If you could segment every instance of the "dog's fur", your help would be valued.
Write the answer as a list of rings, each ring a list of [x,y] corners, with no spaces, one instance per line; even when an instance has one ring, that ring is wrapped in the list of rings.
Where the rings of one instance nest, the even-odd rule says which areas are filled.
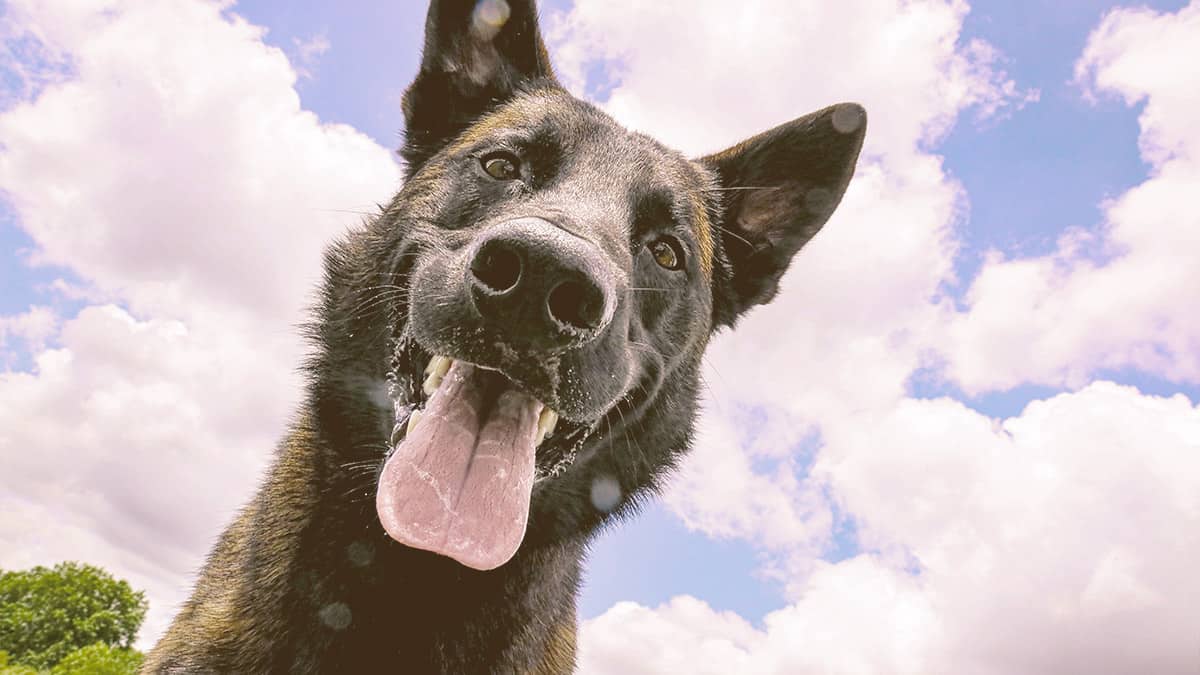
[[[696,411],[700,360],[710,336],[755,305],[769,301],[794,254],[819,230],[838,203],[852,174],[865,130],[865,113],[855,104],[840,104],[779,126],[716,155],[690,160],[643,135],[627,132],[600,110],[571,96],[555,81],[531,0],[508,0],[512,15],[499,27],[479,23],[472,0],[435,0],[429,12],[421,71],[405,95],[407,181],[388,207],[328,250],[322,297],[310,330],[315,343],[305,403],[259,492],[213,548],[192,596],[146,661],[143,672],[512,672],[563,673],[574,668],[577,592],[586,543],[602,524],[633,511],[686,452]],[[537,450],[541,479],[534,488],[527,533],[514,559],[492,571],[472,570],[448,558],[403,546],[385,535],[375,511],[374,486],[396,421],[384,382],[415,401],[413,378],[431,354],[445,354],[500,370],[517,386],[563,413],[562,431]],[[587,254],[611,272],[611,317],[597,333],[548,346],[513,338],[528,327],[502,325],[481,316],[460,288],[466,252],[486,233],[517,217],[532,217],[584,240]],[[497,180],[481,169],[480,158],[500,149],[518,157],[522,169],[515,180]],[[657,264],[646,243],[672,236],[683,266],[673,271]],[[620,487],[616,505],[592,499],[596,485]]]

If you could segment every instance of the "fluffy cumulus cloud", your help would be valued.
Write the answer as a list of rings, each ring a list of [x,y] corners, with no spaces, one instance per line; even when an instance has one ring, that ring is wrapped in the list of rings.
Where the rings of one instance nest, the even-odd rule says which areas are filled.
[[[255,320],[285,322],[293,318],[318,274],[321,246],[347,222],[344,210],[367,209],[397,183],[398,172],[384,149],[346,125],[324,125],[302,108],[294,86],[297,76],[283,53],[262,43],[262,30],[223,12],[219,4],[199,1],[164,3],[10,3],[10,11],[71,67],[72,75],[4,113],[0,126],[6,144],[0,159],[0,181],[25,230],[36,242],[35,262],[68,267],[92,284],[125,297],[135,310],[183,318],[208,309],[238,309]]]
[[[677,597],[662,606],[650,608],[623,602],[583,625],[579,656],[581,673],[690,673],[718,675],[728,673],[917,673],[944,672],[930,668],[931,643],[941,630],[938,618],[915,582],[869,559],[862,558],[834,566],[822,564],[811,576],[811,586],[801,602],[766,616],[760,629],[734,613],[713,611],[706,603],[688,596]]]
[[[1200,315],[1192,309],[1200,289],[1200,215],[1193,206],[1195,186],[1200,183],[1200,129],[1194,122],[1200,107],[1200,3],[1193,2],[1173,15],[1145,9],[1119,9],[1108,13],[1090,37],[1076,69],[1077,82],[1096,98],[1117,95],[1130,105],[1142,104],[1139,147],[1152,172],[1146,181],[1106,204],[1104,226],[1096,230],[1073,230],[1063,235],[1055,252],[1042,257],[1010,259],[995,251],[966,295],[967,309],[950,324],[943,349],[949,377],[970,392],[1010,388],[1023,382],[1077,386],[1098,370],[1133,367],[1179,383],[1200,383]]]
[[[1192,599],[1200,596],[1200,585],[1190,563],[1200,552],[1200,410],[1184,397],[1154,398],[1111,383],[1095,383],[1078,392],[1032,403],[1021,416],[998,423],[950,399],[905,401],[861,426],[830,425],[829,443],[811,471],[858,520],[864,547],[874,552],[833,564],[820,562],[791,588],[795,603],[766,617],[761,629],[686,597],[654,609],[623,603],[584,625],[581,647],[583,672],[932,673],[1191,672],[1200,644]]]
[[[1197,348],[1188,298],[1197,296],[1190,245],[1199,229],[1187,219],[1182,187],[1194,182],[1195,95],[1196,8],[1165,16],[1143,10],[1111,12],[1095,32],[1080,62],[1079,81],[1098,96],[1112,91],[1144,103],[1142,148],[1153,169],[1151,180],[1106,207],[1110,222],[1103,230],[1066,232],[1059,253],[1044,259],[1006,260],[996,252],[959,307],[942,292],[954,284],[955,231],[967,196],[943,170],[935,143],[956,120],[1001,114],[1037,99],[998,71],[999,55],[988,44],[959,40],[965,2],[755,3],[733,18],[719,2],[605,3],[582,0],[551,29],[563,75],[577,90],[596,93],[619,119],[699,154],[814,109],[842,99],[864,102],[871,120],[864,160],[839,212],[799,258],[778,299],[717,340],[708,358],[708,409],[696,448],[665,498],[686,524],[713,537],[742,537],[766,552],[792,603],[756,625],[687,597],[654,608],[625,603],[583,625],[583,672],[957,672],[1180,672],[1194,666],[1200,640],[1187,600],[1200,590],[1182,561],[1199,558],[1200,413],[1186,397],[1156,398],[1087,377],[1099,368],[1133,366],[1191,382]],[[1070,386],[1075,391],[1032,404],[1018,417],[997,421],[956,401],[912,399],[908,386],[914,374],[933,368],[971,392],[1035,382]],[[836,530],[852,522],[862,554],[839,562],[822,561]]]
[[[978,106],[985,115],[1014,100],[1022,101],[1028,96],[992,67],[998,55],[986,42],[959,43],[958,33],[969,6],[960,0],[901,2],[894,0],[857,0],[845,3],[794,2],[771,0],[743,4],[733,13],[721,2],[655,2],[579,0],[568,14],[555,16],[549,34],[555,45],[556,68],[569,85],[586,92],[594,65],[606,65],[611,88],[605,107],[630,126],[650,131],[668,143],[688,151],[718,150],[719,145],[840,100],[858,100],[872,115],[868,149],[909,156],[947,131],[963,107]]]
[[[26,351],[39,351],[44,347],[46,342],[55,332],[59,319],[54,310],[48,306],[36,305],[21,313],[7,316],[0,315],[0,364],[16,360],[19,344]]]
[[[33,56],[18,73],[20,98],[0,114],[0,188],[34,245],[31,262],[69,269],[83,284],[56,284],[67,305],[84,307],[63,317],[41,306],[0,320],[0,348],[8,355],[19,343],[35,356],[30,372],[0,372],[0,449],[6,460],[0,479],[0,539],[18,544],[0,552],[0,566],[11,567],[81,557],[104,565],[151,592],[151,611],[142,640],[150,641],[166,626],[202,554],[238,504],[245,500],[294,408],[300,384],[295,368],[304,350],[295,329],[318,278],[322,247],[374,203],[386,200],[399,183],[399,171],[389,152],[349,126],[325,124],[299,106],[295,70],[279,50],[264,45],[261,32],[214,2],[15,2],[7,4],[4,24],[14,52]]]

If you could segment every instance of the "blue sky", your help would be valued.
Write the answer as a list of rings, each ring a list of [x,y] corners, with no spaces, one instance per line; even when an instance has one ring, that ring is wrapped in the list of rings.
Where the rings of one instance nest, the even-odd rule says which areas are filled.
[[[952,193],[956,181],[965,195],[968,212],[925,228],[952,230],[960,248],[949,261],[953,272],[932,280],[965,322],[974,309],[969,290],[989,264],[989,251],[1002,251],[1008,260],[1052,258],[1060,249],[1060,238],[1071,228],[1081,228],[1103,238],[1110,215],[1107,205],[1165,170],[1149,162],[1138,148],[1146,129],[1139,122],[1147,101],[1129,106],[1115,91],[1131,91],[1132,84],[1098,85],[1095,100],[1085,95],[1089,83],[1076,80],[1076,68],[1096,28],[1117,3],[1088,1],[976,0],[963,20],[956,50],[963,53],[974,39],[989,43],[1000,57],[987,66],[1021,91],[1038,91],[1037,99],[1020,105],[1009,99],[996,115],[982,117],[969,105],[954,107],[955,123],[947,135],[915,151],[919,158],[889,148],[878,165],[860,170],[860,183],[884,193],[893,185],[909,185],[903,162],[911,162],[913,176],[920,175],[921,158],[940,159],[946,175],[938,177],[937,187]],[[822,421],[805,418],[801,405],[818,399],[805,398],[785,415],[768,401],[754,400],[739,393],[716,399],[719,416],[748,418],[774,431],[767,438],[786,438],[790,453],[756,453],[749,441],[740,442],[751,474],[801,491],[808,469],[816,464],[832,478],[818,488],[825,520],[815,517],[822,532],[814,552],[812,542],[773,544],[770,535],[743,535],[722,526],[718,507],[687,509],[701,497],[692,494],[649,505],[637,519],[607,530],[593,543],[579,614],[599,628],[614,605],[624,600],[659,609],[678,596],[693,596],[717,612],[730,611],[770,634],[763,621],[771,612],[796,611],[802,600],[819,596],[812,586],[799,593],[789,582],[796,551],[814,553],[825,569],[846,569],[862,552],[889,561],[898,549],[936,568],[941,549],[887,536],[887,524],[908,527],[909,523],[892,523],[849,485],[836,482],[855,455],[822,449],[880,442],[853,438],[847,427],[831,428],[828,435],[810,431],[789,436],[781,419],[820,425]],[[394,150],[400,143],[400,96],[417,68],[424,15],[423,3],[350,0],[343,2],[244,0],[224,11],[265,29],[264,43],[280,48],[300,75],[295,85],[302,108],[314,112],[322,123],[345,123],[384,148]],[[947,401],[992,420],[1019,419],[1002,432],[1018,439],[1034,423],[1054,426],[1038,416],[1053,405],[1041,403],[1027,411],[1027,405],[1069,393],[1060,405],[1112,392],[1089,389],[1100,379],[1134,387],[1132,410],[1152,399],[1182,394],[1193,407],[1200,398],[1200,383],[1186,366],[1172,367],[1171,359],[1186,363],[1179,353],[1143,335],[1129,340],[1124,356],[1111,356],[1116,347],[1086,362],[1023,367],[1018,357],[1010,362],[1015,375],[1005,376],[1003,363],[989,372],[978,363],[989,356],[1013,359],[1002,349],[944,353],[941,361],[915,366],[927,344],[898,347],[912,362],[903,376],[906,398],[892,407],[881,406],[868,417],[882,427],[927,402],[931,409]],[[35,304],[52,307],[64,326],[96,303],[88,299],[69,299],[45,287],[60,278],[83,287],[101,287],[138,321],[152,327],[160,307],[151,292],[133,291],[134,281],[98,282],[108,270],[90,264],[41,266],[28,264],[29,252],[38,249],[73,250],[66,244],[43,244],[49,230],[24,222],[14,199],[0,204],[0,317],[19,315]],[[626,111],[639,122],[669,116],[670,104],[654,103],[652,93],[639,88],[645,72],[611,60],[580,29],[569,36],[593,51],[583,70],[588,92],[612,111]],[[42,345],[12,340],[6,346],[0,323],[0,353],[6,353],[9,382],[18,384],[18,374],[37,373],[33,362]],[[10,88],[0,98],[7,105],[20,98],[36,98],[16,91],[21,81],[14,73],[35,63],[0,63],[0,85]],[[1139,4],[1165,16],[1186,11],[1188,2],[1159,0]],[[713,358],[720,368],[720,381],[733,378],[742,363],[723,351]],[[904,102],[889,101],[884,110],[871,109],[873,125],[886,129],[887,114],[903,110]],[[913,452],[914,474],[898,482],[921,483],[921,462],[940,462],[896,441]],[[82,347],[68,343],[71,335],[50,333],[46,343],[83,354]],[[543,4],[543,15],[571,11],[575,3],[562,0]],[[591,20],[603,29],[600,5],[588,3],[590,14],[579,14],[581,25]],[[856,223],[873,213],[869,197],[858,197],[864,209],[846,217]],[[216,516],[241,498],[235,491],[209,513]],[[196,330],[197,316],[162,314]],[[1011,322],[1035,324],[1037,315],[1013,313]],[[1109,259],[1090,252],[1070,264],[1091,260],[1101,266]],[[830,256],[817,252],[813,268],[827,272],[838,268],[820,265]],[[1168,365],[1144,366],[1156,361],[1139,348],[1144,343]],[[866,370],[886,372],[890,362],[882,357]],[[1176,306],[1163,321],[1184,316],[1189,310]],[[895,569],[920,572],[921,566],[901,561]],[[820,84],[798,59],[800,75]],[[261,467],[261,459],[252,457],[239,466]],[[379,167],[380,153],[363,151]],[[754,59],[746,49],[730,58]],[[327,193],[322,204],[341,206]],[[1133,311],[1138,308],[1114,306],[1114,313]],[[1147,90],[1146,96],[1162,96],[1162,89]],[[0,189],[22,189],[16,180]],[[795,486],[785,474],[795,474],[800,480]],[[913,265],[932,263],[915,256]],[[941,202],[930,199],[931,214]],[[313,175],[321,175],[318,155]],[[877,230],[880,241],[892,233]],[[1036,452],[1053,452],[1035,443]],[[936,486],[937,494],[954,491]],[[955,411],[943,408],[947,420]],[[216,525],[196,527],[206,532]],[[622,98],[608,99],[615,90]],[[857,44],[845,49],[868,49]],[[905,208],[900,198],[894,208]]]

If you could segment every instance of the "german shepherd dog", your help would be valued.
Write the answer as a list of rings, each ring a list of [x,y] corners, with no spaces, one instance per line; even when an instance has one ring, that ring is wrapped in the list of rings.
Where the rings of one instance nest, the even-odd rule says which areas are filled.
[[[586,546],[601,525],[629,514],[654,491],[688,449],[697,410],[701,358],[713,331],[731,327],[743,312],[772,298],[794,254],[821,228],[836,207],[853,173],[865,131],[865,112],[856,104],[835,105],[764,132],[715,155],[691,159],[621,125],[595,107],[572,96],[555,80],[531,0],[435,0],[429,9],[421,70],[404,95],[406,182],[388,206],[327,250],[323,287],[310,330],[314,343],[305,402],[257,495],[219,538],[187,603],[144,663],[144,672],[565,673],[575,665],[576,599]]]

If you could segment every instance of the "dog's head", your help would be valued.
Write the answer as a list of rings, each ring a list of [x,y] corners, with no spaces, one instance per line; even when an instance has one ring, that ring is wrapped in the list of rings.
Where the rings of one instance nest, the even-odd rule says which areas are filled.
[[[317,394],[332,407],[363,381],[386,377],[389,413],[362,425],[374,435],[353,445],[382,449],[359,462],[381,467],[374,492],[379,520],[392,538],[484,570],[500,566],[516,553],[530,520],[554,531],[591,524],[656,478],[686,444],[694,415],[699,361],[711,333],[773,296],[793,256],[827,221],[851,177],[865,130],[865,112],[855,104],[837,105],[777,127],[712,156],[691,160],[646,136],[625,130],[604,112],[571,96],[555,81],[531,0],[443,0],[430,7],[421,71],[405,94],[407,182],[391,204],[361,233],[331,251],[321,338],[328,357]],[[336,424],[353,427],[359,420],[339,407]]]

